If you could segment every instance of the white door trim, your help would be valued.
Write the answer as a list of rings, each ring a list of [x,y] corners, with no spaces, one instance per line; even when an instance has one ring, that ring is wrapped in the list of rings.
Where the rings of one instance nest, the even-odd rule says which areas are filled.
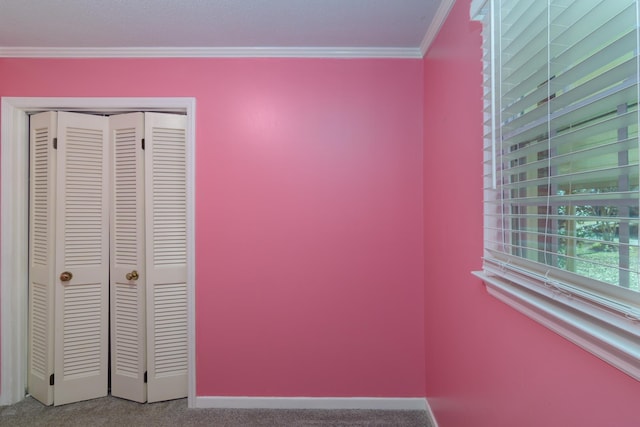
[[[136,111],[178,112],[187,114],[187,287],[188,309],[188,407],[195,407],[196,390],[195,355],[195,98],[49,98],[27,97],[2,97],[0,104],[0,161],[1,182],[0,191],[1,240],[0,255],[0,359],[0,405],[14,404],[25,397],[27,372],[28,256],[28,171],[29,152],[28,139],[28,113],[46,110],[59,110],[110,113]]]

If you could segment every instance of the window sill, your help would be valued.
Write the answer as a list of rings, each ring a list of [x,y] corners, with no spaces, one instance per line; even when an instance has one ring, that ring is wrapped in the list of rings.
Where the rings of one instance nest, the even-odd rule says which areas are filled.
[[[479,271],[472,273],[485,283],[487,292],[525,315],[538,322],[634,378],[640,381],[640,322],[636,319],[627,318],[619,314],[604,310],[585,303],[576,298],[564,295],[549,289],[535,289],[515,284],[504,278]]]

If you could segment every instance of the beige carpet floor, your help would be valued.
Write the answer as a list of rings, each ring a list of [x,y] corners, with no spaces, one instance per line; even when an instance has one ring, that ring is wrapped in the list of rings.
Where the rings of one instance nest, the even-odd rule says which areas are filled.
[[[110,426],[124,427],[135,426],[176,426],[180,427],[199,426],[222,426],[226,427],[247,426],[276,426],[280,427],[297,426],[364,426],[433,427],[425,411],[336,410],[273,410],[251,409],[188,409],[186,399],[148,404],[140,404],[112,397],[108,397],[56,407],[46,407],[29,396],[23,401],[13,405],[0,407],[0,427],[19,426],[63,426],[67,427]]]

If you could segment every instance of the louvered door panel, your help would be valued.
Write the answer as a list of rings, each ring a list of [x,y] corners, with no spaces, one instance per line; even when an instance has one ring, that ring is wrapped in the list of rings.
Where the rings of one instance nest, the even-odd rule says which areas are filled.
[[[55,112],[43,112],[30,117],[30,200],[31,212],[30,217],[29,260],[29,333],[28,388],[30,394],[44,404],[49,405],[53,404],[53,388],[50,384],[50,378],[54,370],[54,286],[55,225],[53,214],[55,206],[55,152],[53,148],[53,141],[56,135],[57,116]]]
[[[143,380],[146,369],[145,263],[144,216],[144,157],[141,145],[144,130],[143,121],[144,117],[143,113],[129,113],[110,117],[110,140],[112,161],[111,210],[111,255],[110,259],[111,307],[111,357],[112,395],[140,402],[146,402],[146,385]],[[134,271],[139,275],[135,280],[131,275]],[[126,278],[130,274],[131,280]]]
[[[185,314],[187,307],[186,283],[157,284],[154,288],[153,308],[155,313],[153,327],[154,331],[153,338],[155,343],[154,350],[154,371],[155,377],[160,378],[164,376],[186,373],[187,326]]]
[[[74,113],[58,112],[58,123],[56,233],[56,246],[55,381],[54,405],[56,405],[103,396],[107,395],[108,365],[108,293],[109,219],[108,190],[108,118]],[[62,281],[61,272],[69,272],[73,275],[70,281]]]
[[[101,331],[104,326],[100,308],[105,304],[102,300],[103,294],[102,290],[103,284],[98,282],[96,283],[87,283],[63,286],[63,295],[64,305],[60,307],[63,320],[62,329],[64,331],[62,344],[63,352],[62,364],[63,368],[61,379],[74,378],[99,375],[102,369],[101,362],[102,362]]]
[[[187,343],[186,226],[186,117],[166,114],[145,113],[145,137],[147,142],[145,153],[145,176],[146,198],[145,208],[146,224],[147,326],[148,402],[185,397],[187,393],[187,372],[188,366]]]

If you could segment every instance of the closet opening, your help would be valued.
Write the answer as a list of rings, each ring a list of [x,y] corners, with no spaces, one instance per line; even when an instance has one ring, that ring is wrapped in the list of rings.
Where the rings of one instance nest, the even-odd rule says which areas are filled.
[[[129,98],[55,98],[2,98],[2,237],[2,298],[0,302],[2,313],[2,325],[15,325],[11,329],[4,327],[2,333],[2,358],[0,403],[9,404],[24,399],[28,376],[27,370],[32,352],[28,350],[29,339],[28,298],[27,291],[30,287],[29,264],[23,257],[28,254],[29,214],[29,116],[34,117],[37,112],[52,110],[81,112],[99,117],[108,117],[133,111],[161,111],[172,115],[185,117],[184,144],[185,169],[184,174],[184,212],[185,224],[183,282],[183,304],[186,308],[187,371],[184,379],[186,394],[189,398],[189,406],[194,406],[195,392],[195,377],[193,332],[194,328],[193,294],[194,290],[194,180],[194,119],[195,101],[189,98],[158,99],[154,98],[137,99]],[[76,234],[80,239],[78,245],[70,244],[71,253],[77,255],[74,266],[82,265],[82,257],[96,254],[82,242],[93,240],[91,236],[84,236]],[[175,300],[175,289],[168,289],[157,302]],[[85,367],[75,371],[67,369],[67,378],[81,377]],[[136,268],[125,273],[121,281],[130,282],[135,276]],[[69,284],[81,277],[83,273],[70,271]],[[65,271],[56,271],[56,280],[66,281]],[[175,235],[164,241],[164,248],[172,246]],[[72,209],[70,213],[73,218],[82,217],[83,213]],[[56,370],[55,375],[49,380],[55,385],[61,376]],[[82,292],[75,298],[84,302],[87,295]],[[156,258],[163,256],[162,247],[156,248]],[[107,299],[107,311],[113,299],[113,293]],[[70,156],[85,155],[80,146],[79,151]],[[74,327],[85,326],[81,320]],[[156,176],[157,182],[162,182],[162,176]],[[114,364],[107,361],[102,365],[110,366]],[[177,205],[169,200],[168,207]],[[89,171],[93,168],[85,165],[84,169]],[[173,166],[169,164],[163,169],[168,170]],[[106,282],[112,281],[110,272]],[[80,352],[87,351],[80,344]],[[167,158],[176,156],[167,152]],[[111,240],[112,231],[106,235]],[[113,258],[108,253],[107,262]],[[105,337],[112,335],[105,331]],[[6,209],[10,204],[15,208]],[[70,205],[76,203],[70,199]],[[108,386],[105,381],[105,393]]]

